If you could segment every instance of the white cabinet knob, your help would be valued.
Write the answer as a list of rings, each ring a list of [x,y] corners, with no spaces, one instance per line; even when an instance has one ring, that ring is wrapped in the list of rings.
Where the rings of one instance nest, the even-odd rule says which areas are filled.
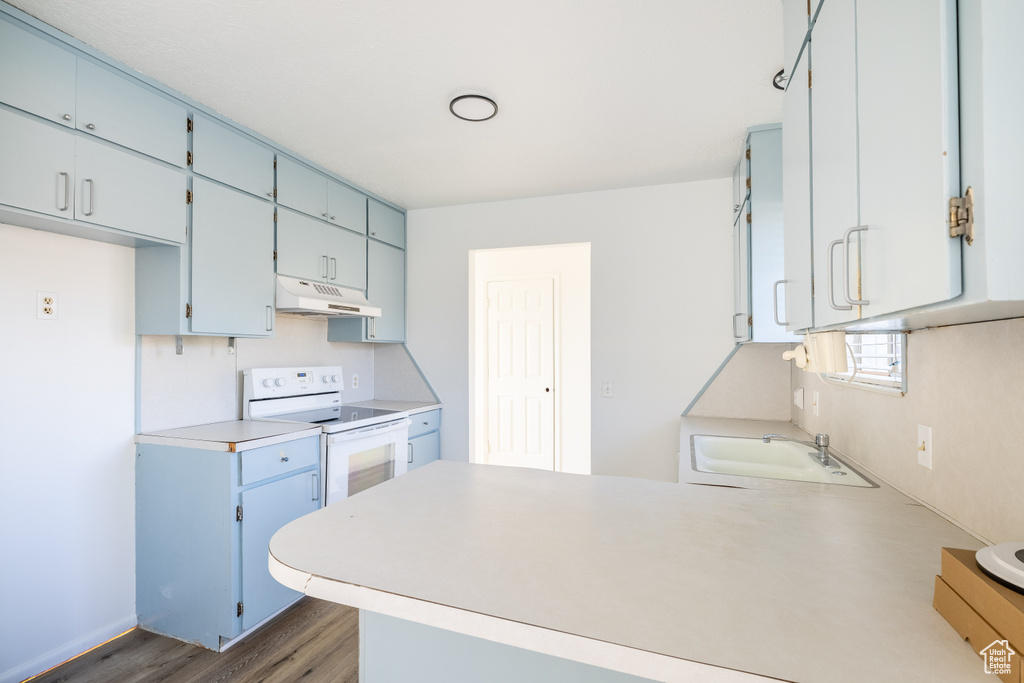
[[[266,378],[268,379],[264,379],[262,383],[264,387],[271,387],[274,385],[274,381],[272,379]]]
[[[283,378],[277,378],[275,381],[276,386],[281,387],[285,386],[286,382],[287,381]]]

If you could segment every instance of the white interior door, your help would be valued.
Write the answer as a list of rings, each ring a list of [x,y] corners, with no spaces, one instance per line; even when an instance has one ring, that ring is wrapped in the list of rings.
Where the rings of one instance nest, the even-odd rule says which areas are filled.
[[[487,286],[488,410],[487,433],[488,463],[555,470],[554,453],[555,434],[554,419],[554,331],[553,279],[490,281]]]

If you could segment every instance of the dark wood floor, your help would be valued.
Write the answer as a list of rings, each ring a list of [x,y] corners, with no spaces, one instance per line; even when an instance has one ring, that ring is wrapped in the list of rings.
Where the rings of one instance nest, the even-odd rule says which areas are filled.
[[[358,683],[358,611],[352,608],[310,598],[304,598],[248,637],[220,654],[173,639],[136,629],[33,679],[31,683],[55,683],[68,681],[78,683],[146,682],[189,683],[242,682],[289,683],[301,680],[305,682]]]

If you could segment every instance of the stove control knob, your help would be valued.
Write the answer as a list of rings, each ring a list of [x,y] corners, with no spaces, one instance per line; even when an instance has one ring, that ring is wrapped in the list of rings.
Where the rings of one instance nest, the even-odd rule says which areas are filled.
[[[277,378],[275,381],[276,386],[281,387],[285,386],[286,382],[287,381],[283,378]]]
[[[331,381],[336,383],[340,381],[340,376],[336,374],[331,376]]]
[[[268,378],[264,379],[262,383],[264,387],[271,387],[274,385],[274,381],[272,379]]]
[[[330,377],[326,375],[322,376],[322,382],[325,383],[329,383],[330,381]]]

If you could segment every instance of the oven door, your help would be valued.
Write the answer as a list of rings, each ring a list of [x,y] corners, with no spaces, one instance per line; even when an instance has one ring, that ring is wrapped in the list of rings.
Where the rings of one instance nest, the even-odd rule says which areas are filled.
[[[328,435],[325,482],[325,506],[407,472],[406,454],[410,419],[403,419]]]

